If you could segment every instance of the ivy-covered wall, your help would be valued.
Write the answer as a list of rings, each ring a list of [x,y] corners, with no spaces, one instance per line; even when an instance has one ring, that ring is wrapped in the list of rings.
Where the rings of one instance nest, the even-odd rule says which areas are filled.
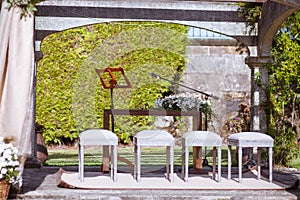
[[[43,53],[43,59],[38,63],[36,109],[36,122],[44,127],[44,137],[47,144],[73,143],[80,131],[90,128],[103,128],[103,110],[111,107],[111,90],[103,88],[95,69],[110,67],[116,68],[121,67],[125,70],[125,74],[131,82],[133,88],[114,88],[113,93],[114,107],[122,109],[144,109],[153,108],[155,99],[160,97],[169,92],[170,83],[156,80],[149,74],[154,72],[171,80],[178,74],[182,73],[185,67],[185,50],[187,43],[187,27],[175,24],[142,22],[126,22],[122,23],[106,23],[77,28],[53,34],[49,36],[42,42],[41,49]],[[123,117],[116,120],[115,130],[122,142],[128,142],[128,136],[137,131],[140,127],[153,125],[153,119],[149,117]],[[122,76],[116,74],[120,85],[124,84]]]

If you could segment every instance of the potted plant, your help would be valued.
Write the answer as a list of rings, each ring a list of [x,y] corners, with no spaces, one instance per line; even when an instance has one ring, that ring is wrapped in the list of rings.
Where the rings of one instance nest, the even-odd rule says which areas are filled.
[[[0,139],[0,199],[7,199],[9,191],[11,185],[16,185],[19,181],[19,165],[17,149],[15,148],[11,142],[13,138],[3,138],[5,139]]]
[[[42,166],[48,159],[48,151],[44,140],[43,133],[45,131],[45,127],[42,125],[38,123],[36,123],[35,128],[36,137],[37,141],[37,153],[37,159],[41,162]]]

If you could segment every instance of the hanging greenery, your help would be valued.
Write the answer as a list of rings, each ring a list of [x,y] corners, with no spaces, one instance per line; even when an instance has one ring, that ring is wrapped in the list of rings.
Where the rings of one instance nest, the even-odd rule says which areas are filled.
[[[7,0],[7,5],[8,3],[7,9],[10,9],[14,7],[19,7],[21,10],[21,18],[25,17],[32,14],[37,11],[36,4],[42,1],[43,0]]]
[[[262,10],[262,4],[260,3],[238,3],[239,9],[238,7],[239,16],[244,18],[245,20],[246,25],[249,29],[249,34],[250,34],[254,31],[256,26],[255,25],[259,20],[261,16]]]

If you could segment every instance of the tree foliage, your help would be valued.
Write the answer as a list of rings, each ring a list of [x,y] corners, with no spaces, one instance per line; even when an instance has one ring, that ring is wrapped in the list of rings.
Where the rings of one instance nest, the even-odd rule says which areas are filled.
[[[286,165],[291,159],[297,149],[296,142],[297,144],[297,131],[299,134],[300,122],[299,118],[300,110],[300,53],[300,40],[299,36],[300,30],[300,12],[297,12],[288,18],[276,35],[273,45],[272,53],[275,59],[275,64],[270,69],[269,83],[271,108],[269,128],[269,134],[275,138],[275,153],[274,158],[276,163]]]

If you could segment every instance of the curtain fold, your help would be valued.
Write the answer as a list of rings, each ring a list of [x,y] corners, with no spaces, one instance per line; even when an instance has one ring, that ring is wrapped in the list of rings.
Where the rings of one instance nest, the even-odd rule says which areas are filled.
[[[2,137],[13,136],[15,139],[14,143],[18,149],[20,155],[31,155],[32,136],[33,116],[34,116],[33,107],[33,89],[34,67],[34,49],[33,44],[34,22],[33,16],[28,16],[25,18],[20,19],[20,11],[18,8],[6,9],[7,5],[6,1],[2,1],[2,4],[0,16],[0,93],[0,136]]]

